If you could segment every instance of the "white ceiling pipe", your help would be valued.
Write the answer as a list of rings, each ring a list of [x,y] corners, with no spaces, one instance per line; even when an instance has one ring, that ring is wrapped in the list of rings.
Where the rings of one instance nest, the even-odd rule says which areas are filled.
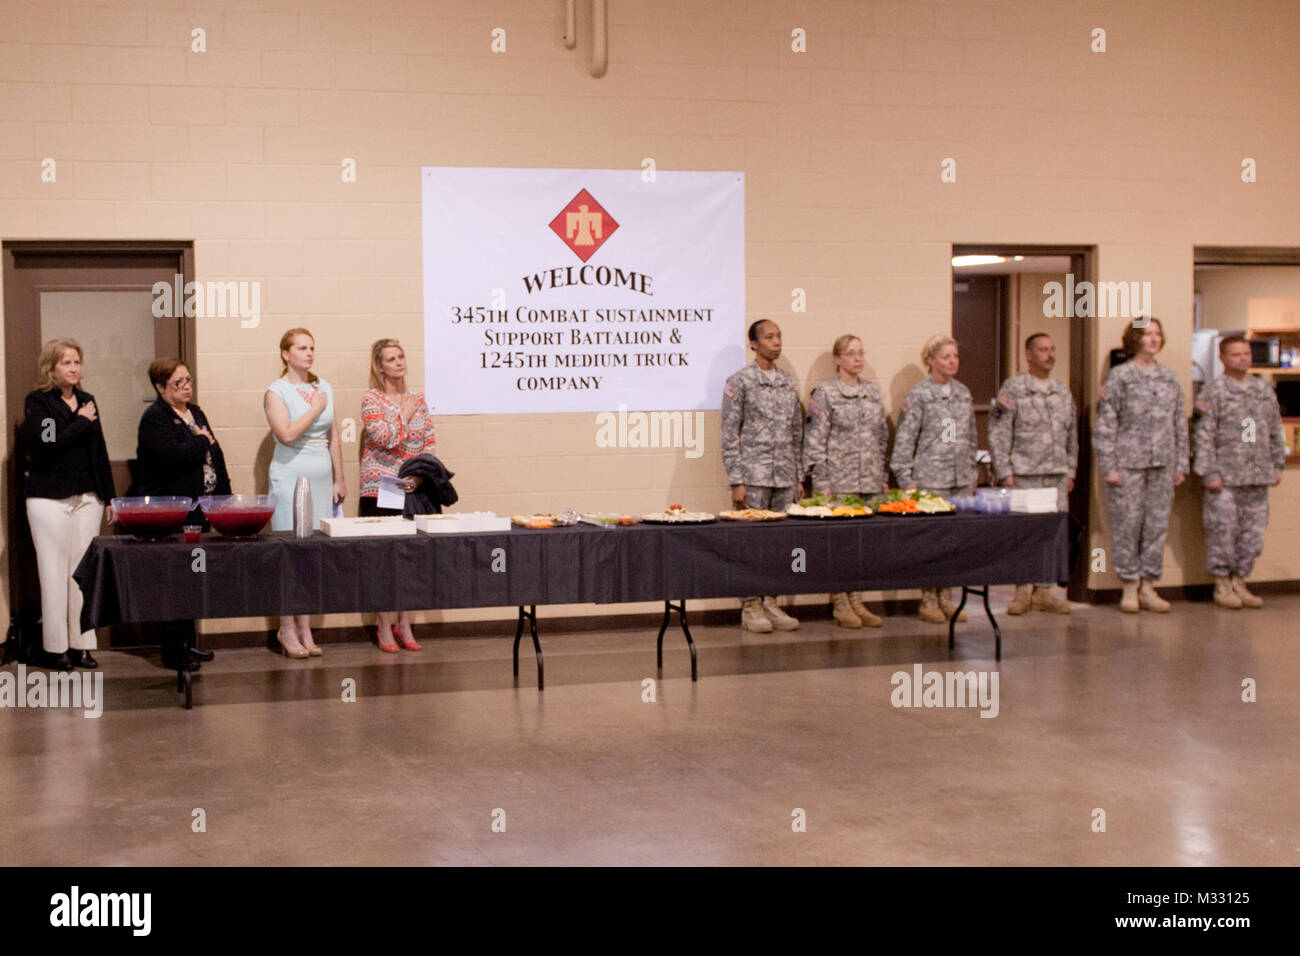
[[[597,78],[603,77],[607,73],[608,61],[607,11],[607,0],[592,0],[593,47],[590,68],[590,75]]]
[[[566,0],[565,29],[563,36],[563,43],[566,49],[572,50],[576,48],[577,42],[576,13],[576,6],[577,0]]]

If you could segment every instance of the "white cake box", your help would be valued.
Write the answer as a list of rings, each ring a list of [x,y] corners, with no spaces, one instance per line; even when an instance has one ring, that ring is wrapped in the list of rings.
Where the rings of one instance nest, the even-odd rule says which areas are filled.
[[[416,522],[404,519],[400,515],[362,518],[323,518],[320,522],[321,529],[327,536],[339,537],[414,535],[416,531]]]
[[[415,516],[414,524],[420,532],[433,534],[442,533],[493,532],[508,531],[511,527],[511,519],[507,516],[499,516],[491,512],[474,512],[470,513],[453,513]]]
[[[1011,490],[1011,498],[1010,511],[1020,513],[1054,513],[1057,509],[1057,490],[1053,488],[1016,488]]]

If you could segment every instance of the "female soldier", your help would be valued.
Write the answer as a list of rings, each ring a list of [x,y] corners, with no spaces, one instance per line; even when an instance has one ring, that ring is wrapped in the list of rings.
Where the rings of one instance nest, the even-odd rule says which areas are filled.
[[[831,350],[837,376],[813,389],[804,441],[804,474],[812,474],[813,492],[839,496],[854,494],[866,498],[888,488],[885,471],[888,440],[887,417],[880,392],[875,384],[859,380],[865,361],[861,339],[845,334],[836,339]],[[862,603],[862,593],[843,593],[832,594],[834,618],[839,625],[850,628],[882,627],[883,621]]]
[[[977,476],[975,457],[976,431],[971,395],[967,388],[955,379],[959,364],[958,344],[951,336],[936,333],[926,341],[921,351],[922,362],[929,372],[928,377],[910,390],[901,408],[891,465],[900,486],[911,491],[919,487],[948,498],[972,492]],[[947,590],[923,589],[920,616],[923,621],[942,624],[955,612]]]
[[[1123,335],[1123,348],[1131,360],[1112,369],[1100,394],[1094,440],[1100,471],[1104,480],[1113,538],[1113,566],[1124,587],[1120,610],[1131,614],[1143,609],[1164,613],[1170,609],[1169,603],[1158,596],[1152,584],[1162,575],[1165,542],[1175,486],[1182,484],[1189,469],[1188,423],[1184,413],[1182,388],[1175,373],[1155,360],[1164,343],[1161,321],[1150,317],[1140,326],[1131,322]]]

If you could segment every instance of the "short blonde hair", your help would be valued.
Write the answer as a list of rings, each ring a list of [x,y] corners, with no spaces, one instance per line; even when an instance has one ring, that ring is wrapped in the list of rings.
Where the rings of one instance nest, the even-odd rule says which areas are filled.
[[[314,341],[314,337],[310,331],[302,327],[296,327],[285,332],[280,341],[279,350],[283,367],[280,378],[287,375],[288,365],[283,353],[291,348],[296,335],[305,335]],[[309,370],[307,374],[309,384],[315,384],[319,382],[319,378],[314,372]]]
[[[837,358],[842,356],[846,352],[849,345],[852,341],[861,341],[860,337],[852,334],[844,334],[835,339],[832,348],[832,355]]]
[[[383,392],[384,384],[382,369],[382,353],[385,348],[398,348],[404,357],[405,353],[400,341],[394,338],[384,338],[373,342],[371,349],[371,360],[369,378],[370,388]]]
[[[80,361],[84,362],[84,351],[77,341],[71,338],[63,337],[50,340],[43,346],[37,362],[37,374],[36,390],[46,391],[58,387],[54,379],[54,369],[61,360],[65,352],[71,349],[76,352]]]
[[[930,362],[940,349],[948,345],[958,346],[957,342],[950,334],[938,333],[929,337],[923,345],[920,352],[922,364],[926,369],[930,370]]]

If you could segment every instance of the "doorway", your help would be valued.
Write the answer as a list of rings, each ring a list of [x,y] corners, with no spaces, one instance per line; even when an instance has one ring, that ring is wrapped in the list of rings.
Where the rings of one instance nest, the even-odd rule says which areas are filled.
[[[34,385],[38,355],[45,340],[64,336],[76,339],[84,350],[85,388],[94,394],[103,426],[117,493],[124,496],[131,483],[130,464],[135,457],[137,426],[144,408],[157,397],[147,378],[148,363],[160,355],[179,355],[196,376],[194,319],[169,315],[157,319],[153,313],[153,286],[160,281],[172,286],[178,273],[183,283],[193,277],[193,250],[190,242],[14,242],[2,244],[5,321],[6,410],[8,414],[6,498],[10,518],[7,544],[11,614],[33,623],[39,618],[40,594],[33,546],[27,522],[22,486],[25,461],[23,426],[25,398]],[[98,642],[102,648],[138,643],[135,626],[101,629]]]
[[[1063,282],[1071,274],[1075,283],[1091,278],[1095,255],[1093,247],[996,244],[978,245],[953,245],[953,334],[961,348],[960,380],[971,390],[981,448],[987,449],[987,422],[992,403],[1003,381],[1024,371],[1023,346],[1025,338],[1038,331],[1050,333],[1057,345],[1058,361],[1055,376],[1067,381],[1076,404],[1079,457],[1075,486],[1069,498],[1072,532],[1081,532],[1082,538],[1072,537],[1072,556],[1068,592],[1070,600],[1087,601],[1087,568],[1073,547],[1074,541],[1088,541],[1089,494],[1091,466],[1089,418],[1084,387],[1095,332],[1089,322],[1050,315],[1044,308],[1048,282]]]

